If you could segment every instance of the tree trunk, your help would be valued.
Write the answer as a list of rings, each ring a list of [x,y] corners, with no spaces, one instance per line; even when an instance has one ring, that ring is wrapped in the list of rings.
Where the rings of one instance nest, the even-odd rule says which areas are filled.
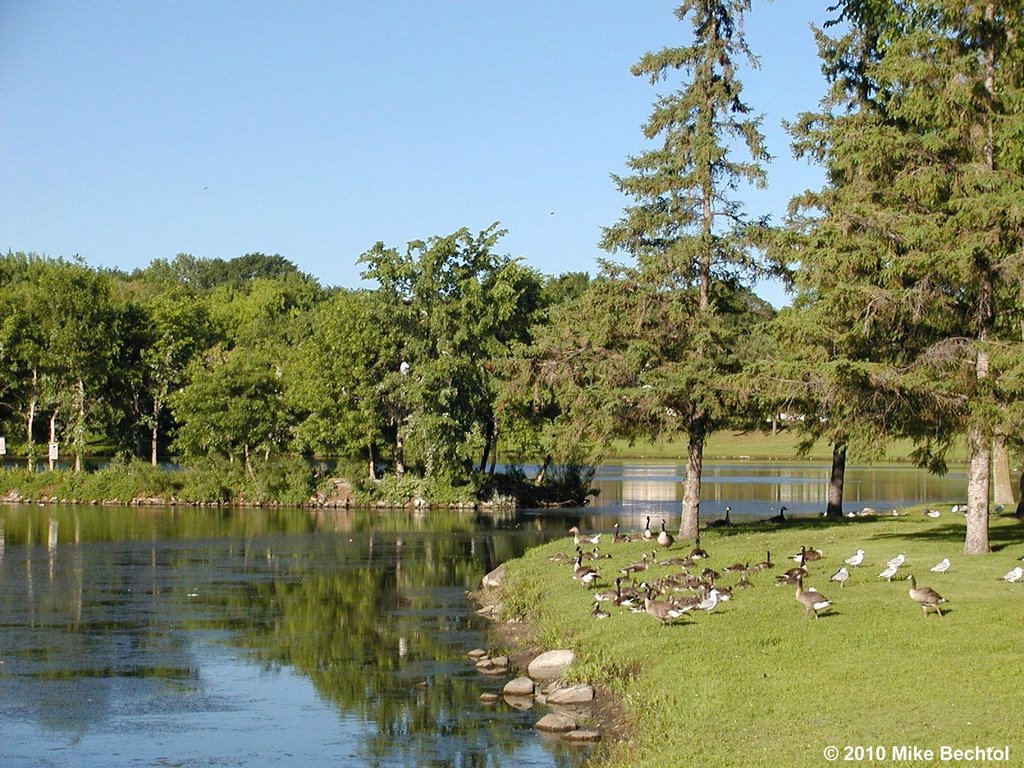
[[[1019,493],[1017,507],[1015,513],[1016,517],[1024,523],[1024,471],[1022,471],[1019,481]]]
[[[488,478],[493,479],[495,472],[498,450],[498,441],[499,431],[495,424],[491,454],[491,460],[488,472]]]
[[[493,417],[487,419],[485,430],[485,441],[479,466],[479,471],[481,474],[485,472],[487,468],[489,458],[494,444],[495,424]]]
[[[1004,436],[997,435],[993,438],[992,449],[993,475],[993,500],[995,504],[1009,507],[1014,505],[1013,490],[1010,471],[1009,457]]]
[[[74,472],[79,474],[82,470],[82,453],[84,449],[85,435],[85,388],[83,379],[79,378],[76,384],[77,418],[77,422],[74,428],[74,437],[72,441],[75,453]]]
[[[52,413],[49,422],[49,442],[51,445],[56,442],[56,422],[59,411],[59,409],[55,409]],[[52,472],[55,468],[55,462],[48,450],[49,468]]]
[[[703,450],[705,438],[705,426],[703,418],[697,418],[691,424],[688,441],[686,473],[684,483],[684,494],[680,526],[678,532],[680,538],[689,539],[695,539],[699,534],[699,510],[701,494],[702,465],[703,461]]]
[[[368,443],[368,475],[371,482],[377,482],[374,450],[372,441]]]
[[[982,433],[980,428],[975,427],[970,430],[968,437],[970,455],[968,471],[968,494],[966,522],[967,527],[965,540],[964,553],[969,554],[985,553],[990,551],[988,532],[989,522],[988,502],[989,498],[990,442]]]
[[[396,430],[395,445],[395,472],[398,477],[403,477],[405,473],[404,456],[404,439],[400,430]]]
[[[534,485],[538,486],[542,485],[546,477],[546,473],[551,461],[552,456],[546,455],[537,474],[534,479]]]
[[[828,493],[826,516],[832,518],[842,516],[843,512],[842,508],[843,500],[847,447],[844,440],[837,440],[833,447],[831,476]]]
[[[33,432],[38,400],[36,393],[36,389],[38,377],[36,369],[32,369],[31,390],[29,397],[28,407],[28,411],[26,415],[27,459],[27,464],[29,471],[35,471],[35,457]]]

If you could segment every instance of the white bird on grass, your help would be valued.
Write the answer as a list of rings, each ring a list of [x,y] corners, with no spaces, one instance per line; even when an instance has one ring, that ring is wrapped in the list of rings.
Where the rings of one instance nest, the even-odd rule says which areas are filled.
[[[935,509],[928,509],[924,511],[924,515],[930,518],[939,518],[941,514],[939,510]]]
[[[1000,578],[1009,583],[1015,583],[1024,578],[1024,568],[1017,566]]]
[[[883,571],[878,574],[878,578],[883,578],[891,582],[892,578],[895,576],[898,571],[898,566],[894,565],[888,565]]]
[[[887,561],[886,565],[897,568],[904,564],[906,559],[905,554],[901,553],[893,558]]]
[[[951,564],[949,558],[945,558],[930,569],[931,572],[938,573],[944,573],[948,571]]]
[[[845,582],[848,580],[850,575],[848,570],[845,566],[840,568],[830,577],[830,581],[838,582],[841,586],[845,586]]]
[[[858,549],[854,555],[848,558],[844,562],[848,565],[855,567],[860,566],[864,560],[865,554],[864,550]]]

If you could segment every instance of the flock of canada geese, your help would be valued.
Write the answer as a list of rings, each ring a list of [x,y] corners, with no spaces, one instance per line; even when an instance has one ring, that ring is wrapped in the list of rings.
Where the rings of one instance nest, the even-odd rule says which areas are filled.
[[[693,611],[713,612],[720,603],[731,600],[734,591],[754,586],[748,578],[754,574],[777,567],[768,551],[764,560],[754,564],[737,562],[722,568],[722,572],[739,576],[738,581],[729,589],[718,584],[722,574],[704,563],[710,555],[701,547],[699,533],[688,555],[659,559],[659,550],[668,550],[676,542],[662,519],[660,532],[653,532],[650,526],[651,518],[647,516],[645,528],[640,532],[621,533],[616,522],[612,543],[647,542],[657,546],[637,560],[617,570],[613,587],[593,593],[594,605],[591,614],[596,619],[607,618],[610,614],[603,605],[618,606],[649,615],[666,625]],[[795,600],[808,616],[816,617],[833,606],[833,602],[813,587],[804,588],[804,580],[808,575],[807,564],[823,559],[823,551],[803,545],[791,558],[797,565],[777,574],[774,585],[795,587]],[[599,565],[587,563],[611,558],[612,554],[600,553],[599,547],[603,533],[583,534],[576,525],[569,529],[573,539],[575,558],[561,552],[551,556],[549,560],[573,564],[572,578],[586,587],[596,585],[599,577]],[[909,599],[922,608],[925,618],[931,610],[942,617],[942,605],[948,600],[930,587],[918,585],[915,575],[909,574],[902,579],[910,582]],[[865,566],[865,551],[858,548],[828,579],[842,587],[850,579],[852,570]],[[904,552],[887,561],[877,578],[892,582],[907,559]],[[1024,567],[1017,566],[1000,578],[1009,583],[1024,583]],[[644,574],[654,566],[670,567],[674,572],[658,578],[645,579]],[[710,522],[707,527],[731,527],[730,509],[726,506],[724,518]],[[951,567],[950,559],[945,558],[929,569],[934,574],[946,573]],[[772,521],[784,522],[785,506]]]

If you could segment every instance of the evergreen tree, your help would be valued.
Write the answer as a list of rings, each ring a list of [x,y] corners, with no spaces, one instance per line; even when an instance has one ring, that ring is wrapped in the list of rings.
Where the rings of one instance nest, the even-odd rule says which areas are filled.
[[[871,385],[899,415],[891,429],[916,439],[918,462],[944,471],[947,447],[960,435],[967,435],[969,454],[966,553],[987,551],[990,455],[994,435],[1006,433],[1021,396],[1020,367],[1020,256],[1024,233],[1024,164],[1020,147],[1024,131],[1020,37],[1024,21],[1019,0],[998,0],[970,5],[952,0],[921,0],[881,6],[865,0],[847,0],[836,7],[850,32],[834,40],[819,32],[819,45],[832,88],[819,114],[804,116],[795,127],[797,149],[821,160],[828,170],[828,187],[796,201],[808,218],[802,223],[809,238],[795,258],[799,260],[802,289],[833,321],[872,345],[871,360],[879,366]]]
[[[755,271],[743,232],[745,221],[741,204],[731,196],[741,185],[764,186],[763,162],[768,159],[758,119],[741,99],[741,85],[736,73],[737,59],[757,65],[742,33],[743,14],[750,10],[749,0],[687,0],[676,9],[675,16],[692,24],[692,44],[645,54],[631,71],[655,84],[681,71],[687,79],[678,90],[658,98],[642,132],[654,146],[627,160],[632,175],[613,177],[620,190],[635,201],[618,222],[604,231],[602,246],[611,252],[623,251],[636,259],[637,269],[610,270],[609,276],[621,279],[630,293],[616,333],[626,366],[617,371],[618,383],[634,388],[636,397],[623,399],[628,430],[653,436],[687,435],[687,466],[680,536],[694,537],[698,531],[704,439],[730,416],[732,393],[728,379],[738,368],[736,342],[743,329],[735,313],[745,305],[737,290]],[[745,150],[748,159],[737,159],[737,148]]]

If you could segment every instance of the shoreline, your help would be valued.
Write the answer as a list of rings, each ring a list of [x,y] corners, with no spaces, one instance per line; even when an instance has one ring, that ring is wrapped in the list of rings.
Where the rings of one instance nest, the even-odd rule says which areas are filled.
[[[708,563],[721,573],[729,563],[761,560],[770,549],[776,569],[749,576],[754,588],[740,591],[709,615],[692,613],[664,626],[649,616],[611,607],[612,617],[599,622],[590,617],[594,591],[607,588],[620,567],[651,549],[650,542],[607,546],[611,559],[595,561],[606,576],[591,590],[573,581],[566,566],[548,558],[573,549],[569,536],[529,549],[522,557],[505,563],[508,574],[492,599],[503,603],[503,622],[514,618],[531,645],[572,649],[576,655],[572,678],[587,681],[621,709],[610,716],[625,728],[620,739],[610,733],[598,764],[604,767],[656,768],[704,762],[725,768],[819,763],[824,747],[836,744],[898,743],[928,747],[935,744],[1011,745],[1017,753],[1024,747],[1005,715],[1024,694],[1024,663],[1015,652],[1024,587],[999,580],[1024,553],[1024,529],[1012,516],[992,517],[993,553],[962,556],[963,521],[946,514],[936,522],[910,507],[903,516],[834,521],[804,520],[788,525],[742,524],[728,531],[702,531],[701,544],[712,553]],[[773,587],[775,575],[793,565],[786,558],[805,544],[824,550],[822,561],[809,564],[808,582],[835,602],[817,621],[804,613],[791,586]],[[908,598],[906,578],[909,572],[947,598],[942,617],[926,615]],[[842,586],[830,581],[830,575],[859,547],[868,551],[868,561]],[[962,668],[966,662],[971,673],[959,676],[956,704],[946,702],[944,676],[933,670]],[[889,583],[876,574],[897,551],[906,552],[907,566]],[[945,556],[954,562],[948,573],[932,573],[929,568]],[[692,542],[681,542],[662,556],[677,557],[688,552]],[[645,580],[663,579],[672,569],[657,567],[644,574]],[[720,583],[734,588],[734,579],[723,574]],[[963,656],[965,646],[973,648],[968,663]]]

